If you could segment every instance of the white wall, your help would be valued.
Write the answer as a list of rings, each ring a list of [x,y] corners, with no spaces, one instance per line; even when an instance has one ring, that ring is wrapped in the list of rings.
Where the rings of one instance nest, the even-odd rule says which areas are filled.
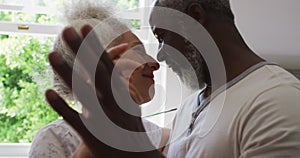
[[[300,69],[300,1],[298,0],[231,0],[231,6],[236,18],[236,23],[239,29],[249,46],[256,52],[267,59],[278,63],[287,68],[294,69]]]

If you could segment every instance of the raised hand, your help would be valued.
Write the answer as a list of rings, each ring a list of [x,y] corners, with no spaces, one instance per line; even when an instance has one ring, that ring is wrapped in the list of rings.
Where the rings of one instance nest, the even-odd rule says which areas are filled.
[[[121,80],[121,74],[118,69],[114,68],[114,64],[102,47],[95,34],[92,30],[90,26],[84,26],[81,31],[82,37],[72,28],[65,29],[63,33],[63,38],[77,57],[74,66],[70,67],[57,52],[52,52],[49,56],[49,60],[53,68],[56,72],[72,90],[87,112],[84,116],[70,108],[64,100],[53,90],[48,90],[46,93],[47,100],[54,110],[58,112],[80,135],[95,157],[115,157],[119,156],[126,157],[162,157],[158,151],[152,146],[145,132],[140,116],[140,111],[137,105],[131,98],[128,90]],[[125,46],[118,50],[124,51]]]

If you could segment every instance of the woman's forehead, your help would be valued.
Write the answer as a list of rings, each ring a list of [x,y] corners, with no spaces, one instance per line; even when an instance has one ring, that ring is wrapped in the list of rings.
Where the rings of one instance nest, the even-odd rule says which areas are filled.
[[[128,47],[130,48],[141,45],[142,47],[143,45],[143,44],[139,39],[133,32],[129,31],[127,32],[122,35],[122,39],[119,44],[126,43],[128,43]]]

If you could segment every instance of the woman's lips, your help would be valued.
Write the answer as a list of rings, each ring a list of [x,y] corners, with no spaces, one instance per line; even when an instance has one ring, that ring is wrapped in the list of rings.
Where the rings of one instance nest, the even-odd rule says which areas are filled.
[[[152,74],[144,74],[141,76],[153,79],[154,77],[154,75]]]

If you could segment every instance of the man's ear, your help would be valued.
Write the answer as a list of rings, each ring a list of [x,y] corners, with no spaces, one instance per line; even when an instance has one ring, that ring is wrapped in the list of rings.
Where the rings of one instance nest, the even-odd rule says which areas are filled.
[[[205,23],[206,17],[206,13],[201,4],[195,3],[193,3],[189,5],[187,10],[187,14],[194,18],[195,20],[199,22],[203,25]]]

